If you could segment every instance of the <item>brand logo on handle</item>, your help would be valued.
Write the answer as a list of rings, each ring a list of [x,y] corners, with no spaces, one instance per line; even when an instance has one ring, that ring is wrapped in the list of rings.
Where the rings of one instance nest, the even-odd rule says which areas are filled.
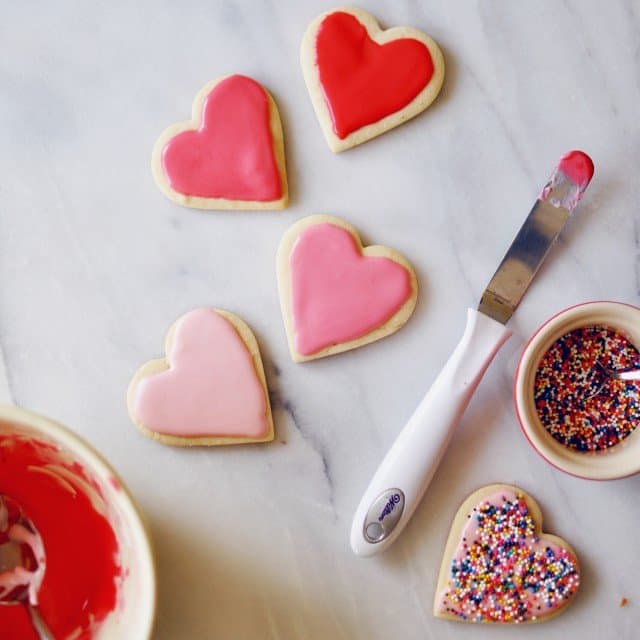
[[[367,512],[363,525],[363,534],[365,539],[370,543],[376,543],[380,542],[389,536],[396,526],[402,515],[404,507],[405,501],[404,493],[398,488],[391,488],[378,495]]]
[[[384,518],[391,514],[396,507],[401,501],[401,497],[399,493],[395,493],[391,496],[390,496],[384,508],[378,517],[378,521],[381,522],[385,519]]]

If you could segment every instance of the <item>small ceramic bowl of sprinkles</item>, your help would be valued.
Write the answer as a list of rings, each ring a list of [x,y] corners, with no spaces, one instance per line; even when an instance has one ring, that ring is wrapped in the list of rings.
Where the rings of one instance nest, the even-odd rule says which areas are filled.
[[[621,478],[640,472],[640,400],[640,378],[640,353],[640,308],[617,302],[589,302],[566,309],[550,319],[536,331],[524,348],[516,372],[514,394],[517,415],[524,434],[539,454],[558,469],[582,478],[603,480]]]

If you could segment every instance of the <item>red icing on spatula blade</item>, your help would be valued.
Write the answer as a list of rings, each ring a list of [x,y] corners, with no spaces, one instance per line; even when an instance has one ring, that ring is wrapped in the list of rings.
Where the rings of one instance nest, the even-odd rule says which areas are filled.
[[[549,202],[552,206],[565,208],[570,214],[581,199],[594,174],[594,164],[590,157],[582,151],[574,150],[563,155],[548,181],[545,185],[539,197],[540,200]]]
[[[592,159],[585,153],[579,150],[573,150],[563,155],[558,165],[558,169],[564,173],[573,183],[584,188],[588,185],[594,173],[594,165]]]

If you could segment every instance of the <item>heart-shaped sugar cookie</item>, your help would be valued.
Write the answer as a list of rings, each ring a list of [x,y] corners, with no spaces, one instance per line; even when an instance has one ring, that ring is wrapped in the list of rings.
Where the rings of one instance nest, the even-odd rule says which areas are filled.
[[[576,555],[567,542],[556,536],[542,532],[542,516],[536,501],[516,487],[497,483],[480,489],[466,499],[456,514],[446,546],[438,580],[434,604],[434,614],[438,617],[459,621],[490,623],[530,623],[542,621],[560,613],[570,603],[580,584],[580,573]]]
[[[295,223],[283,236],[277,253],[277,273],[282,311],[291,354],[296,363],[334,354],[372,342],[395,332],[408,320],[415,306],[417,295],[417,279],[408,261],[393,249],[380,246],[371,246],[364,248],[355,229],[340,219],[326,215],[317,215],[304,218]]]
[[[132,420],[146,435],[165,444],[184,446],[197,445],[216,445],[271,441],[274,434],[270,405],[262,363],[256,339],[250,329],[240,318],[228,312],[210,308],[198,308],[179,318],[169,331],[166,342],[166,359],[149,361],[139,369],[131,381],[127,394],[128,409]]]
[[[288,198],[282,127],[275,102],[263,87],[252,79],[241,75],[231,75],[211,81],[199,92],[194,102],[192,120],[172,125],[163,132],[155,144],[152,156],[152,169],[155,180],[162,192],[173,201],[189,207],[204,209],[281,209],[286,207]]]
[[[364,10],[352,8],[337,8],[322,14],[311,23],[304,35],[301,47],[301,63],[307,88],[327,142],[332,151],[339,152],[371,139],[415,116],[428,107],[438,95],[444,80],[444,59],[436,43],[423,32],[405,26],[382,30],[373,16]]]

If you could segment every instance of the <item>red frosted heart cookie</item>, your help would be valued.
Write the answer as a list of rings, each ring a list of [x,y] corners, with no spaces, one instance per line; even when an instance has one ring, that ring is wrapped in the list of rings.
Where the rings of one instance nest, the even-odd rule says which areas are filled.
[[[330,148],[336,153],[371,139],[413,117],[428,107],[438,95],[444,79],[444,62],[442,54],[436,43],[423,32],[407,27],[398,27],[382,31],[372,15],[360,9],[340,8],[325,13],[314,20],[305,32],[301,47],[301,63],[306,83],[317,115]]]
[[[232,75],[209,82],[198,94],[194,102],[192,120],[172,125],[162,133],[155,146],[152,157],[153,175],[161,191],[170,199],[185,206],[203,209],[281,209],[286,206],[288,197],[282,127],[275,102],[262,86],[250,78],[240,75]]]
[[[542,621],[560,613],[570,602],[576,593],[580,583],[579,565],[575,554],[567,542],[556,536],[542,532],[542,516],[536,501],[516,487],[499,484],[480,489],[467,498],[456,514],[447,543],[440,571],[434,605],[434,614],[438,617],[459,621],[490,623],[529,623]]]
[[[404,257],[390,248],[379,246],[363,247],[356,230],[340,219],[325,215],[316,215],[299,220],[285,233],[278,249],[277,262],[278,284],[284,321],[293,360],[299,362],[327,356],[370,343],[396,331],[408,320],[415,306],[417,295],[417,280],[411,267]]]
[[[129,385],[127,400],[130,417],[144,434],[166,444],[185,446],[196,445],[215,445],[271,441],[274,434],[270,405],[262,363],[256,339],[250,329],[240,318],[228,312],[210,308],[198,308],[184,315],[171,327],[166,342],[166,358],[147,362],[137,372]]]

